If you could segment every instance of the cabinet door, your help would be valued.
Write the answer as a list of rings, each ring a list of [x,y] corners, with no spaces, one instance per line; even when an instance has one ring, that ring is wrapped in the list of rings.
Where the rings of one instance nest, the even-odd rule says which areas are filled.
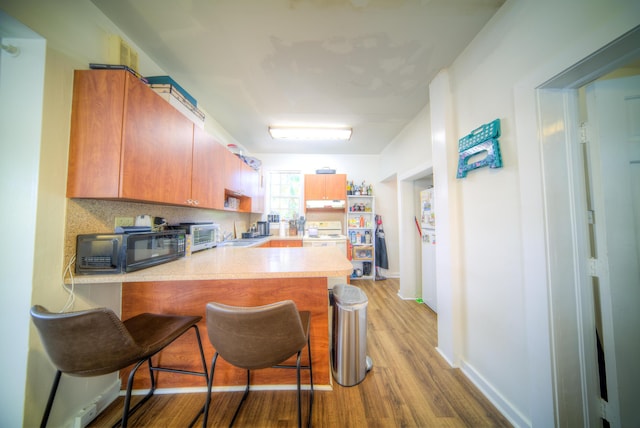
[[[325,175],[304,175],[304,200],[321,200],[325,199]]]
[[[326,176],[325,189],[325,193],[326,199],[333,200],[346,200],[346,174],[330,174]]]
[[[121,149],[121,142],[124,107],[125,72],[101,70],[85,71],[76,70],[74,76],[73,97],[70,134],[69,162],[67,186],[67,198],[115,198],[119,197]]]
[[[265,190],[264,185],[263,176],[261,171],[254,171],[252,175],[253,175],[252,194],[251,196],[252,202],[251,212],[256,213],[263,213],[265,204]]]
[[[239,195],[242,194],[243,183],[242,182],[242,174],[241,165],[242,161],[235,155],[229,151],[225,149],[224,158],[224,176],[225,188],[230,191]]]
[[[188,204],[191,194],[193,123],[185,117],[157,94],[128,72],[122,144],[122,177],[121,194],[122,198],[183,205]]]
[[[274,240],[270,241],[271,247],[282,247],[280,248],[289,247],[302,247],[302,240]]]
[[[193,164],[191,197],[194,206],[203,208],[220,209],[224,209],[224,154],[227,150],[210,135],[198,127],[194,125],[193,152]]]

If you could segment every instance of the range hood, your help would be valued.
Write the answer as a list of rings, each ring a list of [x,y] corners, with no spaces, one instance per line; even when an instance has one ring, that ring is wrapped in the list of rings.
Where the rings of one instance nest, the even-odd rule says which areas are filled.
[[[306,200],[306,209],[329,209],[344,210],[346,206],[346,200]]]

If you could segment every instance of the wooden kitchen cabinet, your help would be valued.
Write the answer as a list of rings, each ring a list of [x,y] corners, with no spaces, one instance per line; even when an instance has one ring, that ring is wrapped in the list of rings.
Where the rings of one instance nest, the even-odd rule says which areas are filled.
[[[279,240],[275,239],[277,240],[272,240],[268,243],[270,243],[270,247],[278,247],[282,248],[289,247],[301,247],[303,246],[302,241],[301,239],[293,239],[295,240],[289,239]]]
[[[244,186],[242,176],[242,160],[237,156],[228,150],[225,152],[224,157],[224,188],[230,193],[234,193],[239,196],[243,195],[243,190]]]
[[[241,158],[229,151],[225,149],[224,160],[224,191],[226,198],[231,197],[239,199],[240,206],[236,209],[227,207],[226,209],[236,210],[240,212],[245,212],[260,213],[264,211],[264,191],[262,181],[261,173],[255,170],[244,162]]]
[[[191,196],[193,205],[204,208],[219,209],[224,209],[224,201],[225,197],[224,188],[224,178],[225,172],[222,161],[221,161],[228,150],[214,138],[196,125],[194,128],[193,147],[193,160]]]
[[[304,176],[304,194],[305,200],[346,200],[346,174],[310,174]]]
[[[188,205],[191,198],[192,158],[194,124],[129,72],[116,70],[75,71],[67,196],[81,198],[116,198],[182,205]]]
[[[120,199],[225,210],[225,199],[230,195],[239,196],[241,203],[238,212],[261,212],[260,200],[253,201],[254,195],[258,195],[259,174],[203,130],[196,126],[165,100],[129,72],[117,70],[77,70],[74,76],[74,85],[67,192],[69,198]]]
[[[265,205],[265,191],[263,177],[261,171],[252,170],[249,175],[251,194],[251,213],[263,213]]]

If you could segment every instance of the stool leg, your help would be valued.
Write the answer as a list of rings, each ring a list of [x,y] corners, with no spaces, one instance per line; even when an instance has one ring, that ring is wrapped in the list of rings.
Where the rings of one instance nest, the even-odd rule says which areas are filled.
[[[301,351],[298,351],[297,356],[296,364],[297,384],[297,407],[298,405],[297,411],[298,427],[301,428],[302,413],[301,408],[301,377],[300,373],[301,367],[300,361],[301,355]]]
[[[208,420],[208,416],[211,399],[211,392],[212,388],[215,369],[216,362],[219,354],[215,352],[211,365],[210,376],[208,377],[207,388],[207,395],[203,411],[203,428],[206,428]]]
[[[229,427],[232,427],[236,419],[243,404],[249,393],[250,385],[250,370],[247,370],[247,379],[246,388],[242,398],[235,412]]]
[[[309,363],[310,385],[309,411],[308,422],[308,427],[311,427],[312,413],[314,398],[314,393],[313,374],[312,365],[311,352],[310,337],[307,344]]]
[[[197,341],[199,348],[205,379],[208,379],[208,375],[207,366],[202,343],[200,334],[198,326],[194,324],[193,327],[195,329]]]
[[[49,418],[53,403],[59,384],[62,372],[59,370],[57,370],[52,387],[44,413],[41,422],[41,428],[45,428],[47,424]]]
[[[153,377],[153,373],[150,369],[151,381],[152,385],[150,390],[141,401],[139,401],[130,411],[131,394],[134,377],[139,367],[140,367],[146,360],[151,367],[151,358],[139,361],[134,367],[130,373],[128,378],[127,387],[123,409],[123,414],[122,419],[114,424],[112,428],[116,427],[120,424],[122,428],[126,428],[128,423],[128,417],[141,407],[153,394],[155,390],[155,380]]]

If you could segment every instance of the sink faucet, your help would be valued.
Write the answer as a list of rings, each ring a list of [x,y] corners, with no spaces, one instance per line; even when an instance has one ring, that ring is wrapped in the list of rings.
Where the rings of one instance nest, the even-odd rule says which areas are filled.
[[[233,234],[230,232],[223,232],[223,242],[229,240],[231,240],[233,238]]]

